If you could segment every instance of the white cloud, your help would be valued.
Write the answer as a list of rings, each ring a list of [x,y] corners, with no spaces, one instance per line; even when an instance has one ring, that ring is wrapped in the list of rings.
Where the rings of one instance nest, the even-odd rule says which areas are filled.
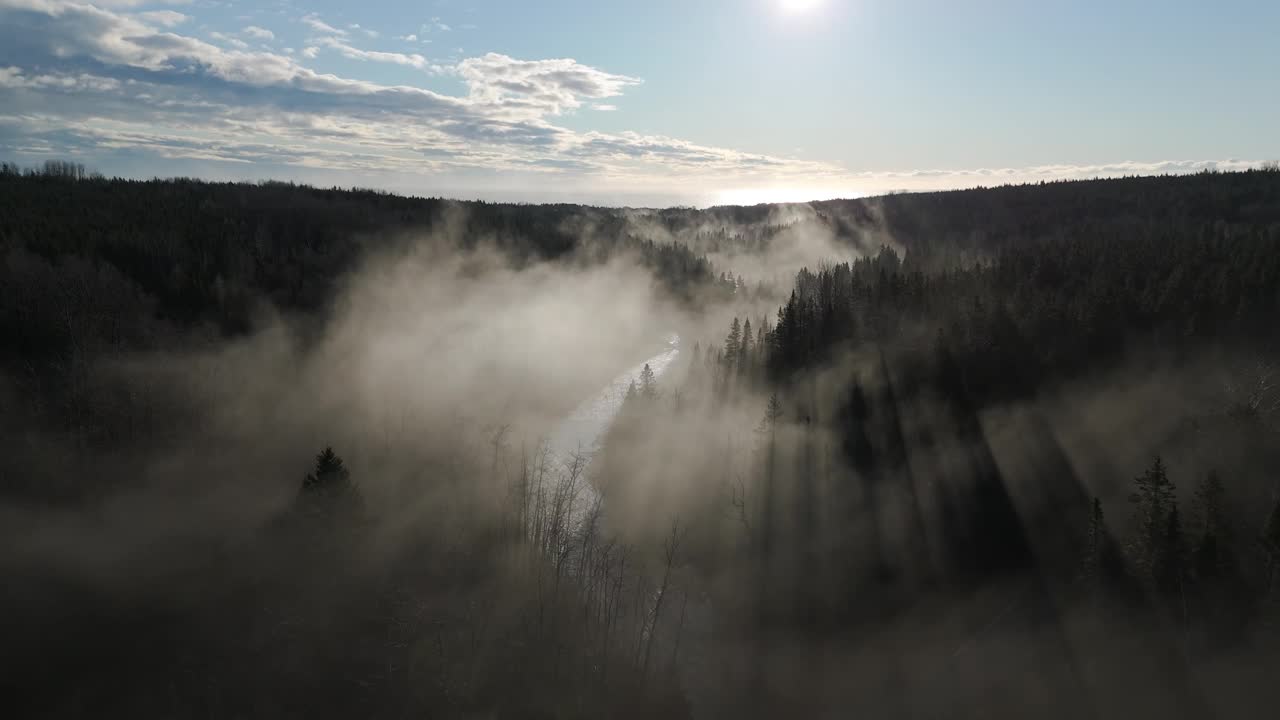
[[[421,33],[429,33],[433,31],[444,32],[449,32],[452,28],[448,25],[442,22],[440,17],[432,17],[430,21],[421,25],[420,30]]]
[[[134,152],[164,158],[182,158],[384,176],[399,173],[406,177],[469,178],[504,173],[514,178],[557,172],[557,183],[590,189],[606,179],[610,186],[669,192],[674,188],[830,188],[829,194],[857,195],[894,189],[926,189],[1112,175],[1193,172],[1205,168],[1237,169],[1254,164],[1243,161],[1171,161],[1002,168],[851,172],[831,164],[783,158],[640,133],[579,132],[552,123],[556,116],[584,105],[604,112],[615,106],[607,102],[641,81],[637,78],[608,72],[567,59],[521,60],[494,53],[441,68],[420,55],[363,50],[331,32],[301,48],[298,60],[282,53],[234,49],[156,28],[140,17],[59,0],[0,0],[0,43],[20,33],[24,55],[0,66],[0,148],[47,147],[50,152]],[[455,73],[467,84],[467,95],[453,96],[406,85],[390,85],[316,72],[300,63],[315,58],[323,47],[358,60]],[[16,6],[26,13],[6,13]]]
[[[345,57],[349,59],[397,64],[424,70],[443,71],[441,67],[432,65],[425,57],[419,54],[405,54],[401,53],[365,50],[354,47],[336,38],[319,38],[318,44],[336,50]]]
[[[210,37],[214,39],[234,47],[241,50],[247,49],[249,47],[247,43],[237,38],[232,37],[220,32],[210,32]]]
[[[145,5],[190,5],[195,0],[95,0],[93,4],[102,8],[130,8]]]
[[[596,103],[591,106],[594,110],[605,112],[610,112],[615,111],[618,109],[616,105],[612,104]]]
[[[527,61],[519,60],[497,53],[490,53],[481,57],[465,59],[456,66],[457,73],[468,83],[471,101],[513,111],[519,114],[554,115],[579,107],[582,99],[601,99],[620,95],[625,87],[641,83],[641,79],[605,72],[579,63],[572,59],[558,59]]]
[[[312,13],[305,16],[300,21],[316,32],[334,36],[345,37],[348,35],[347,31],[329,25],[321,20],[316,14]]]
[[[25,74],[21,68],[13,67],[0,68],[0,87],[14,89],[42,89],[73,92],[106,92],[118,90],[122,83],[117,79],[84,73],[76,74],[60,74],[48,73],[33,75]]]
[[[408,34],[410,35],[400,36],[396,39],[398,39],[409,42],[418,42],[418,37],[414,34]]]
[[[154,31],[135,19],[59,0],[0,0],[0,7],[37,3],[45,19],[17,16],[24,25],[13,30],[37,39],[30,47],[64,63],[92,58],[95,67],[130,68],[121,87],[58,105],[37,120],[21,115],[22,134],[44,141],[66,143],[72,130],[83,146],[199,156],[373,172],[573,172],[621,178],[682,173],[704,177],[718,173],[800,173],[812,177],[836,171],[830,165],[800,164],[667,138],[634,134],[579,133],[548,123],[548,118],[589,101],[615,96],[640,80],[599,70],[569,59],[524,61],[497,54],[467,60],[445,70],[461,75],[470,88],[466,97],[447,96],[416,87],[386,85],[314,72],[284,54],[225,49],[191,37]],[[311,58],[322,44],[352,58],[436,70],[421,55],[361,50],[330,35],[303,49],[301,56]],[[30,101],[21,95],[0,98],[0,107],[24,107]],[[270,93],[248,91],[262,86],[275,89]],[[17,88],[16,93],[39,92],[31,88]],[[62,128],[56,137],[47,135],[51,128]]]
[[[188,16],[178,12],[169,10],[145,11],[137,15],[148,22],[167,27],[173,27],[186,22],[190,19]]]
[[[272,31],[256,26],[246,26],[242,31],[242,35],[260,40],[274,40],[275,36]]]

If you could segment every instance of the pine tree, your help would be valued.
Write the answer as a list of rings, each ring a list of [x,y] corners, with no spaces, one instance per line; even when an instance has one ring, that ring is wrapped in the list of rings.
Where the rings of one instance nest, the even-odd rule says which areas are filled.
[[[1100,573],[1101,555],[1107,535],[1103,510],[1099,498],[1094,497],[1090,510],[1086,557],[1083,564],[1083,574],[1086,579],[1096,580]]]
[[[757,432],[764,434],[772,433],[775,428],[777,421],[782,417],[783,413],[781,404],[776,393],[770,396],[763,418],[757,428]]]
[[[1161,545],[1158,550],[1153,576],[1159,589],[1165,593],[1172,594],[1180,591],[1184,569],[1185,548],[1183,534],[1176,500],[1169,513]]]
[[[1216,471],[1211,471],[1198,487],[1195,494],[1200,524],[1199,534],[1195,545],[1195,568],[1197,576],[1206,578],[1218,575],[1227,563],[1225,548],[1225,529],[1222,519],[1222,506],[1225,489]]]
[[[655,373],[647,362],[643,367],[640,376],[640,392],[643,397],[650,399],[655,399],[658,395],[658,388]]]
[[[363,510],[363,500],[343,461],[330,446],[326,448],[316,455],[314,471],[305,475],[298,497],[298,504],[302,511],[310,515],[327,517],[346,516],[357,514]]]
[[[733,365],[737,362],[741,345],[741,339],[742,329],[738,318],[734,316],[729,333],[726,337],[724,344],[723,353],[724,361],[726,368],[731,369]]]
[[[755,351],[759,357],[757,361],[757,366],[761,366],[768,362],[769,333],[768,319],[766,315],[762,320],[757,331],[757,335],[755,345]]]
[[[1138,533],[1133,545],[1134,556],[1140,569],[1147,578],[1154,578],[1162,546],[1168,527],[1169,514],[1176,501],[1176,488],[1168,477],[1166,467],[1158,455],[1150,468],[1134,480],[1136,490],[1129,497],[1130,502],[1137,504],[1136,517]]]
[[[1266,575],[1264,579],[1264,593],[1270,595],[1280,583],[1280,499],[1278,499],[1268,518],[1260,541],[1267,558]]]

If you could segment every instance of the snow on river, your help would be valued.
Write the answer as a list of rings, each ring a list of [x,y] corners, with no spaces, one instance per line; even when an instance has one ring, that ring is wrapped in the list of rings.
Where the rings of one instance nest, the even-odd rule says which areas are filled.
[[[648,364],[657,379],[661,380],[665,372],[672,367],[679,353],[679,335],[673,334],[667,338],[665,349],[653,356],[642,361],[620,374],[602,389],[582,402],[556,429],[549,438],[550,448],[556,457],[567,460],[573,452],[581,452],[590,457],[598,448],[600,442],[620,409],[630,383],[634,381],[639,385],[639,376],[644,365]]]

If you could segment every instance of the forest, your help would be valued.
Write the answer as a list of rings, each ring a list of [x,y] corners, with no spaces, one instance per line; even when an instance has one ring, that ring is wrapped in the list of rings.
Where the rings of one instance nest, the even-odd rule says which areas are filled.
[[[467,202],[299,184],[109,179],[68,161],[33,168],[0,163],[0,606],[4,684],[17,717],[538,717],[1249,718],[1280,701],[1280,169],[1063,182],[749,207],[647,209]]]

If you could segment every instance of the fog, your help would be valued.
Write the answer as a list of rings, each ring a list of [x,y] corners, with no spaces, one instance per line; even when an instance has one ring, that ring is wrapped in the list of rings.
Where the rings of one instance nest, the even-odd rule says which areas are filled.
[[[75,694],[29,703],[39,716],[79,716],[102,704],[111,713],[226,716],[579,713],[727,717],[924,717],[1237,716],[1278,699],[1256,670],[1274,657],[1271,531],[1277,492],[1275,421],[1240,394],[1266,394],[1265,349],[1238,342],[1170,347],[1136,331],[1122,352],[1070,366],[1029,339],[1046,301],[986,290],[1004,276],[969,261],[927,277],[922,249],[899,237],[876,201],[861,216],[820,204],[661,212],[572,209],[556,228],[575,242],[566,254],[544,258],[475,232],[466,206],[452,205],[427,229],[370,232],[318,311],[284,307],[258,296],[244,332],[187,329],[138,349],[75,353],[77,382],[62,430],[7,413],[1,447],[27,482],[54,490],[0,499],[0,563],[17,582],[4,598],[21,623],[8,658],[31,687],[51,688],[65,671],[80,684]],[[1198,565],[1162,586],[1134,483],[1159,454],[1167,462],[1188,536]],[[710,273],[687,282],[626,238],[689,250]],[[1205,565],[1203,536],[1231,549],[1229,581]],[[1121,548],[1123,581],[1103,579],[1103,545]],[[80,429],[95,412],[110,419],[110,441],[93,441]],[[1231,492],[1209,509],[1204,478],[1227,476]],[[0,397],[19,399],[30,381],[7,370]],[[1231,520],[1234,534],[1213,534],[1211,511]],[[1036,376],[1043,357],[1073,369]],[[58,496],[59,482],[79,489],[71,501]],[[13,250],[14,265],[38,262]]]

